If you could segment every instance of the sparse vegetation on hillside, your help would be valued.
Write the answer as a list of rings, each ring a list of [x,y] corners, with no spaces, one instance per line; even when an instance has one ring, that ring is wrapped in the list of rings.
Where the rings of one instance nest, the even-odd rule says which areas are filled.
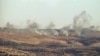
[[[0,35],[0,45],[1,49],[4,49],[4,52],[0,50],[0,52],[6,53],[7,55],[10,54],[6,52],[6,49],[10,49],[10,51],[8,50],[10,53],[13,53],[12,55],[14,54],[14,55],[18,54],[22,55],[20,54],[24,55],[29,56],[69,56],[67,55],[72,56],[84,56],[82,55],[89,56],[95,56],[93,55],[99,56],[100,54],[100,50],[99,50],[100,48],[97,46],[92,46],[97,44],[96,43],[100,41],[98,38],[97,40],[99,41],[95,42],[97,41],[91,41],[93,40],[92,38],[88,39],[75,37],[65,37],[61,38],[59,37],[57,38],[48,36],[36,35],[26,34],[22,34],[10,32],[2,32],[1,30]],[[88,46],[84,44],[88,43],[89,41],[89,45]],[[82,42],[79,41],[81,40]],[[93,45],[91,44],[94,43]],[[14,53],[12,52],[16,52]]]

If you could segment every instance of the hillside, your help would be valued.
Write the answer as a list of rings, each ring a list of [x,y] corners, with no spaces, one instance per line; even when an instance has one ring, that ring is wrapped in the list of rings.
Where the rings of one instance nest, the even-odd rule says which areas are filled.
[[[91,39],[87,39],[75,37],[64,37],[62,38],[58,37],[46,36],[40,35],[24,34],[19,33],[7,32],[2,32],[1,30],[0,35],[0,48],[4,50],[4,53],[8,52],[15,54],[15,55],[18,54],[20,54],[21,51],[22,55],[24,56],[23,54],[24,54],[27,56],[31,56],[31,55],[34,56],[69,56],[67,55],[72,56],[83,56],[81,55],[90,56],[95,56],[93,55],[99,56],[100,54],[100,50],[99,50],[100,48],[95,46],[96,47],[92,46],[95,45],[96,45],[95,43],[97,43],[99,42],[100,44],[100,41],[99,38],[97,42],[96,41],[95,39],[94,42],[92,38]],[[25,53],[30,54],[28,55],[25,54]],[[95,44],[92,45],[93,42]],[[93,41],[90,41],[88,40],[92,40]],[[86,46],[87,42],[88,44],[88,46],[87,44]],[[21,55],[16,55],[18,56],[19,56]],[[17,52],[15,53],[12,52]],[[89,43],[88,42],[88,41],[90,42]],[[1,50],[0,52],[2,52]]]

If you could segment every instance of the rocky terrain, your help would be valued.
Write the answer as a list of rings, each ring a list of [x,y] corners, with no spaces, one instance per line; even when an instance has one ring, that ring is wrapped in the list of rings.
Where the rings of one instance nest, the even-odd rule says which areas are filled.
[[[10,32],[6,32],[0,31],[0,56],[100,56],[100,38],[95,38],[93,37],[89,38],[73,37],[65,37],[61,38],[57,36],[56,37],[48,36],[38,35],[26,34],[16,33]]]

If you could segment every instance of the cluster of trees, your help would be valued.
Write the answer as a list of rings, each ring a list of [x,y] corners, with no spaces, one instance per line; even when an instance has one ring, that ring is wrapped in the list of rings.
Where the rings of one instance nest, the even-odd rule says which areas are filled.
[[[37,22],[33,22],[31,23],[27,23],[26,29],[39,29],[40,27],[40,26]],[[9,22],[7,22],[5,28],[9,28],[12,29],[16,28],[15,25],[14,25]],[[54,29],[55,28],[55,24],[52,22],[50,22],[46,28],[49,29]]]
[[[90,22],[92,18],[86,11],[83,11],[73,19],[73,24],[69,26],[63,26],[61,29],[65,30],[68,29],[73,25],[73,29],[76,30],[81,29],[87,26],[89,28],[93,30],[99,29],[99,26],[90,26]],[[25,28],[30,29],[34,29],[35,30],[40,28],[40,25],[36,22],[32,22],[31,24],[29,19],[27,22],[27,27]],[[55,27],[55,26],[54,22],[50,22],[47,26],[46,29],[54,29]],[[14,25],[8,22],[6,25],[6,28],[12,28],[10,29],[16,28]]]
[[[75,16],[73,22],[73,29],[76,30],[82,29],[85,28],[89,28],[91,30],[99,30],[99,26],[91,26],[91,24],[92,16],[85,11],[82,11],[79,15]]]
[[[40,24],[36,23],[38,22],[32,22],[31,24],[28,20],[27,23],[27,27],[26,25],[25,29],[31,29],[35,30],[40,29]],[[5,28],[13,29],[17,29],[15,25],[14,25],[9,22],[7,22]],[[55,25],[54,22],[50,22],[46,27],[46,29],[55,29]],[[61,29],[65,30],[71,27],[69,26],[63,26]]]

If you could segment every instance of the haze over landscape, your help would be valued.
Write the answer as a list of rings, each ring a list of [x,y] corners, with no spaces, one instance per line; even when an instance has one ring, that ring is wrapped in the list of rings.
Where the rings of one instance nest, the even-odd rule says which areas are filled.
[[[100,0],[0,0],[0,56],[100,56],[100,18]]]
[[[1,10],[0,10],[2,13],[0,15],[1,19],[0,17],[0,21],[2,21],[2,23],[0,25],[3,26],[7,23],[5,22],[9,22],[16,25],[21,27],[25,27],[27,23],[26,24],[27,20],[35,21],[39,23],[39,25],[40,23],[42,27],[44,27],[49,24],[49,22],[53,21],[56,26],[56,28],[61,28],[63,26],[67,25],[72,24],[72,23],[74,16],[76,16],[80,13],[85,10],[86,12],[92,16],[91,24],[95,25],[99,25],[100,17],[100,0],[0,0],[1,2],[1,8],[0,6]]]

